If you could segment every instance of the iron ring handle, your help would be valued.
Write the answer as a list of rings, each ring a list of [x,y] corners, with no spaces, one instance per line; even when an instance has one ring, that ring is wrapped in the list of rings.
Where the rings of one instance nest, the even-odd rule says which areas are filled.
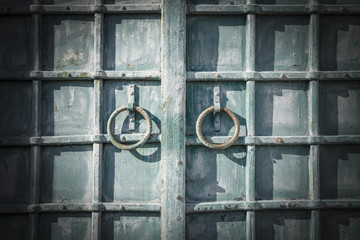
[[[203,120],[209,113],[214,111],[216,107],[212,106],[203,111],[199,116],[196,122],[196,133],[199,140],[202,144],[209,148],[216,149],[225,149],[229,147],[234,144],[237,140],[239,136],[240,129],[240,125],[238,119],[232,111],[225,107],[221,107],[221,111],[223,111],[227,113],[233,121],[235,126],[235,130],[234,134],[231,139],[227,142],[220,144],[214,144],[207,141],[204,137],[201,131],[201,127]]]
[[[147,127],[147,129],[143,138],[138,142],[134,144],[130,145],[126,145],[122,144],[116,140],[112,133],[113,123],[116,116],[122,112],[129,109],[128,108],[127,106],[122,106],[118,108],[117,108],[111,115],[108,121],[107,126],[107,130],[108,136],[112,144],[116,147],[122,150],[132,150],[137,148],[141,146],[146,143],[150,136],[152,128],[152,125],[151,120],[146,112],[146,111],[139,107],[138,106],[134,107],[135,111],[136,111],[142,115],[146,121]]]

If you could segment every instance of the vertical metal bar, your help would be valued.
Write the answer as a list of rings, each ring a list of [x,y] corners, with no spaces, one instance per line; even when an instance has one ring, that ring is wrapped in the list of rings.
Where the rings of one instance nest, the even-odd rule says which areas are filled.
[[[30,177],[29,187],[30,191],[29,198],[29,204],[34,204],[39,203],[40,166],[41,154],[41,146],[32,146],[31,149]],[[41,102],[42,96],[42,80],[33,80],[32,83],[33,94],[32,111],[33,136],[42,136],[42,106]],[[41,71],[42,67],[41,50],[41,32],[42,18],[40,14],[33,14],[32,17],[33,39],[33,67],[34,71]],[[29,239],[32,240],[38,239],[38,226],[39,214],[35,213],[31,213],[29,216]],[[39,4],[39,0],[33,0],[33,4]]]
[[[215,84],[213,92],[213,98],[215,110],[214,111],[214,128],[215,132],[219,132],[221,129],[221,121],[220,117],[221,107],[220,103],[221,93],[220,86],[217,84]]]
[[[246,49],[245,53],[246,59],[246,71],[250,72],[255,71],[256,68],[255,63],[255,40],[256,34],[255,29],[256,31],[256,25],[255,27],[256,21],[255,14],[248,14],[247,16],[246,29]]]
[[[247,136],[255,136],[256,132],[255,134],[255,81],[247,81],[246,84],[246,116],[247,132]]]
[[[161,32],[162,46],[162,83],[161,87],[162,97],[162,111],[161,162],[162,175],[161,216],[161,239],[185,239],[185,210],[186,206],[185,197],[185,165],[186,161],[185,146],[185,112],[186,80],[185,51],[186,25],[186,0],[162,0],[162,6]]]
[[[310,99],[309,106],[309,115],[310,113],[309,122],[309,132],[310,136],[317,136],[319,133],[319,81],[310,81],[309,86],[309,101]]]
[[[103,143],[93,143],[93,197],[92,202],[102,202],[102,173]],[[100,13],[95,13],[95,36],[94,43],[95,49],[94,56],[95,54],[94,68],[96,72],[96,76],[101,76],[98,72],[102,72],[103,68],[103,34],[104,18],[104,14]],[[95,116],[94,133],[97,135],[103,133],[103,83],[103,79],[98,78],[94,80],[95,102]],[[98,212],[92,212],[92,240],[96,240],[101,239],[101,220],[102,214]],[[102,0],[95,0],[95,4],[100,5],[102,4]]]
[[[318,200],[320,196],[319,194],[320,184],[319,177],[320,173],[319,164],[319,146],[317,145],[312,145],[310,148],[309,167],[309,175],[310,179],[309,184],[310,199],[313,200]]]
[[[255,211],[247,211],[246,216],[246,240],[255,240]]]
[[[320,211],[318,210],[312,210],[311,213],[310,234],[311,232],[310,239],[313,240],[319,240],[321,236],[320,231]]]
[[[246,201],[254,201],[255,199],[255,146],[248,146],[247,149],[246,167],[245,171],[246,171],[246,196]]]
[[[310,71],[318,71],[319,69],[319,14],[311,14],[310,17],[310,32],[309,30],[310,41],[309,52],[310,50],[309,59],[309,67]]]

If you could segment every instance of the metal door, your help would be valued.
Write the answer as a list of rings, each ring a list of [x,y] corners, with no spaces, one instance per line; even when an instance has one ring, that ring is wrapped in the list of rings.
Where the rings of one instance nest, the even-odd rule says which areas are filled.
[[[0,239],[278,239],[357,239],[360,234],[360,6],[357,0],[192,0],[33,0],[1,0],[0,13],[0,167]],[[130,145],[142,140],[145,132],[151,130],[145,144],[133,150],[122,150],[112,145],[107,123],[113,112],[121,106],[132,111],[119,114],[110,129],[119,143]],[[141,107],[152,121],[146,122],[136,107]]]

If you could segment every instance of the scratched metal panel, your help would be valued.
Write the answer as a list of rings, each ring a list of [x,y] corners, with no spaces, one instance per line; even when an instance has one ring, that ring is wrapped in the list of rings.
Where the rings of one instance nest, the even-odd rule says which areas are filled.
[[[104,59],[105,69],[110,70],[128,70],[132,71],[137,70],[160,70],[160,19],[158,15],[109,15],[105,17],[105,32],[104,55]]]
[[[255,112],[256,118],[256,135],[271,136],[287,136],[308,135],[308,83],[304,82],[256,82],[256,89],[255,100],[256,108]]]
[[[59,5],[82,5],[93,4],[94,2],[94,0],[42,0],[42,4],[50,5],[54,4]]]
[[[327,16],[325,15],[320,17],[320,69],[329,71],[342,70],[360,70],[360,16]]]
[[[0,204],[8,204],[27,203],[29,195],[30,166],[30,148],[24,147],[11,147],[7,148],[0,148]]]
[[[0,216],[0,233],[1,239],[6,240],[16,240],[29,239],[28,234],[28,216],[26,215],[6,215],[6,214]]]
[[[32,49],[33,37],[33,33],[31,23],[31,16],[0,16],[0,32],[3,37],[0,38],[0,70],[14,71],[27,70],[31,70],[33,67],[33,53]]]
[[[246,0],[187,0],[187,4],[206,4],[223,5],[233,5],[246,4]]]
[[[360,198],[360,145],[338,145],[334,146],[322,146],[320,149],[320,196],[323,199],[346,198]]]
[[[320,133],[326,135],[360,135],[360,82],[349,82],[343,81],[341,82],[325,82],[320,84],[320,100],[319,104],[320,108]]]
[[[309,146],[258,146],[256,149],[256,168],[255,166],[256,172],[256,194],[258,200],[293,199],[308,199],[309,187],[309,173],[308,169],[309,163]]]
[[[79,16],[52,15],[50,16],[44,16],[43,21],[43,49],[42,53],[43,61],[43,70],[82,70],[84,71],[93,69],[94,53],[94,17],[85,15]]]
[[[309,2],[309,0],[256,0],[256,3],[259,4],[295,4],[299,5],[304,4],[308,4]]]
[[[158,4],[162,1],[160,0],[104,0],[104,3],[107,4]]]
[[[119,239],[130,239],[145,240],[160,239],[160,213],[106,213],[103,215],[102,240]]]
[[[360,233],[360,210],[347,210],[343,211],[339,210],[325,210],[321,212],[321,239],[326,240],[346,240],[359,239]]]
[[[306,240],[310,239],[310,212],[306,211],[289,211],[283,210],[281,211],[260,211],[256,212],[255,223],[256,221],[256,231],[255,235],[257,240]]]
[[[187,148],[186,169],[186,202],[209,202],[231,200],[245,200],[245,174],[246,148],[241,146],[234,146],[224,150],[217,150],[217,151],[203,147],[192,146]]]
[[[27,136],[31,135],[32,129],[32,99],[33,99],[31,82],[27,82],[21,81],[17,82],[3,81],[0,84],[0,112],[5,113],[1,115],[0,122],[0,136]]]
[[[85,135],[93,133],[94,115],[95,108],[94,105],[94,95],[93,82],[89,81],[60,81],[52,82],[43,82],[43,96],[42,100],[43,108],[43,135]]]
[[[160,144],[147,144],[135,150],[127,151],[122,151],[109,144],[110,145],[105,145],[104,153],[103,193],[103,201],[107,202],[126,201],[131,201],[140,202],[138,201],[156,202],[160,202],[160,158]]]
[[[48,214],[40,214],[39,235],[39,240],[59,240],[63,239],[72,240],[86,240],[91,239],[91,214],[83,213],[72,213],[74,214],[67,213],[59,214],[52,213]]]
[[[186,222],[187,226],[186,237],[187,240],[213,240],[232,239],[241,240],[246,239],[245,235],[245,231],[246,216],[245,212],[226,212],[222,213],[211,213],[191,214],[187,215]]]
[[[220,86],[220,105],[229,109],[234,112],[234,113],[239,120],[240,126],[240,136],[245,136],[247,131],[246,126],[246,121],[245,117],[246,113],[245,104],[245,83],[232,82],[220,83],[212,83],[208,82],[204,83],[197,82],[187,83],[186,100],[186,134],[189,136],[196,136],[195,129],[196,121],[201,112],[207,108],[214,105],[213,98],[214,90],[214,86]],[[222,112],[220,114],[221,128],[219,132],[214,132],[214,118],[213,114],[209,114],[204,120],[202,126],[202,131],[204,135],[215,136],[220,136],[233,135],[235,128],[232,120],[226,113]]]
[[[92,146],[80,145],[79,146],[74,145],[70,146],[62,146],[58,147],[52,146],[42,148],[41,165],[40,188],[40,202],[46,203],[49,202],[91,202],[92,196],[93,171]]]
[[[259,71],[308,71],[309,40],[309,16],[256,16],[256,69]]]
[[[189,16],[187,19],[187,69],[191,71],[226,71],[243,70],[245,62],[245,16]]]
[[[110,116],[115,109],[121,106],[127,106],[128,102],[129,85],[134,84],[135,86],[135,102],[147,112],[152,121],[152,133],[160,133],[161,127],[161,103],[160,82],[150,81],[105,81],[104,85],[105,91],[104,105],[105,113],[105,119],[109,119]],[[145,132],[147,127],[144,118],[138,113],[135,114],[135,125],[136,123],[135,131],[129,131],[129,123],[128,112],[126,111],[116,117],[114,127],[114,133],[122,133]],[[104,129],[106,129],[107,123],[105,120],[104,125]]]

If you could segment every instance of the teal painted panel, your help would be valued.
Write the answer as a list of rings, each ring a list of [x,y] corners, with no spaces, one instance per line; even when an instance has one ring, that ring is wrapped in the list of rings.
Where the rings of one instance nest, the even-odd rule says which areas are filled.
[[[64,239],[69,240],[86,240],[91,239],[91,232],[92,228],[91,223],[91,214],[77,213],[68,213],[64,214],[40,214],[39,235],[39,240],[62,240]]]
[[[124,239],[145,240],[160,239],[160,214],[156,213],[104,213],[102,221],[102,240]]]
[[[360,198],[360,145],[338,145],[334,146],[321,146],[320,151],[320,197],[323,199],[346,198]]]
[[[320,133],[324,135],[360,135],[360,82],[350,82],[342,81],[340,82],[332,82],[320,83]]]
[[[289,136],[308,135],[308,84],[304,82],[257,82],[256,85],[255,101],[256,107],[255,113],[256,135],[269,136]]]
[[[119,107],[128,105],[128,101],[129,85],[134,84],[135,86],[135,102],[147,112],[152,121],[152,133],[160,133],[161,127],[161,87],[159,82],[143,81],[104,81],[105,95],[104,99],[105,105],[105,114],[104,129],[106,129],[108,119],[114,110]],[[114,133],[134,133],[145,132],[147,127],[144,118],[138,113],[135,114],[135,122],[136,126],[135,131],[129,131],[129,123],[128,112],[126,111],[118,115],[118,116],[115,120],[114,128]]]
[[[257,71],[308,71],[309,40],[309,17],[305,16],[274,16],[256,16],[256,67]]]
[[[308,169],[309,163],[309,146],[256,146],[256,168],[255,178],[256,180],[256,194],[258,200],[293,199],[308,199],[309,187],[309,173]]]
[[[112,144],[107,144],[104,148],[103,184],[103,201],[108,202],[126,201],[141,202],[160,202],[160,184],[161,180],[160,167],[160,163],[161,157],[159,144],[147,144],[135,150],[127,151],[123,151],[116,148]]]
[[[347,210],[343,211],[339,210],[325,210],[321,212],[321,239],[326,240],[352,240],[359,239],[360,233],[360,210]]]
[[[256,3],[259,4],[295,4],[299,5],[304,4],[308,4],[309,2],[309,0],[256,0]]]
[[[360,16],[329,16],[325,15],[320,17],[320,70],[334,71],[335,70],[360,70]]]
[[[235,5],[246,4],[246,0],[187,0],[187,4],[206,4],[223,5]]]
[[[32,70],[33,68],[33,51],[32,53],[33,36],[31,16],[0,16],[0,34],[7,37],[0,38],[0,70],[5,71],[9,71]],[[20,4],[15,1],[6,1],[10,4]]]
[[[258,211],[255,218],[256,226],[256,239],[259,240],[306,240],[310,239],[310,212],[304,211]]]
[[[187,19],[187,70],[194,71],[228,71],[243,70],[245,62],[245,33],[246,21],[244,16],[189,16]]]
[[[16,82],[2,81],[0,84],[0,112],[5,114],[1,114],[0,123],[0,136],[27,136],[31,135],[32,129],[32,90],[32,86],[31,82],[17,81]]]
[[[160,17],[157,15],[109,15],[105,17],[105,32],[104,55],[104,59],[105,69],[110,70],[130,71],[143,70],[160,70]]]
[[[80,70],[84,71],[93,69],[94,55],[94,23],[93,16],[86,16],[88,15],[77,16],[51,15],[51,16],[43,16],[43,70]]]
[[[42,0],[42,4],[50,5],[54,4],[59,5],[82,5],[93,4],[94,2],[94,0]]]
[[[246,239],[245,235],[246,233],[246,216],[245,212],[226,212],[222,213],[213,213],[191,214],[187,215],[186,222],[187,226],[186,237],[187,240],[228,240],[233,239],[239,240]]]
[[[27,203],[29,196],[30,167],[30,148],[20,147],[13,147],[9,148],[0,148],[0,204],[14,204]]]
[[[161,0],[104,0],[104,3],[107,4],[160,4]]]
[[[93,163],[92,146],[86,146],[82,145],[78,146],[72,145],[73,146],[51,147],[42,147],[41,162],[40,193],[40,202],[46,203],[51,202],[91,202],[93,185]]]
[[[16,240],[29,239],[28,234],[28,216],[26,215],[0,215],[0,235],[2,240]]]
[[[187,83],[186,100],[187,98],[186,107],[186,134],[189,136],[196,136],[195,125],[196,127],[196,121],[199,115],[207,108],[214,105],[213,97],[214,93],[214,86],[220,86],[220,105],[229,109],[234,112],[240,123],[240,136],[245,136],[247,131],[246,126],[246,120],[245,97],[246,91],[244,83],[233,82],[221,83],[212,83],[208,82],[204,83],[197,82]],[[221,127],[219,132],[214,132],[215,128],[214,121],[214,114],[209,114],[204,120],[202,126],[202,131],[204,135],[217,136],[222,136],[233,135],[235,128],[232,120],[226,113],[222,112],[220,114]]]
[[[76,81],[72,82],[68,81],[58,81],[54,82],[44,82],[43,85],[42,97],[43,111],[43,135],[87,135],[93,133],[93,128],[95,112],[94,101],[94,96],[93,81]]]
[[[245,176],[246,154],[246,147],[238,146],[231,147],[225,150],[215,150],[204,147],[191,146],[187,148],[186,165],[186,202],[207,202],[231,200],[245,200]]]

